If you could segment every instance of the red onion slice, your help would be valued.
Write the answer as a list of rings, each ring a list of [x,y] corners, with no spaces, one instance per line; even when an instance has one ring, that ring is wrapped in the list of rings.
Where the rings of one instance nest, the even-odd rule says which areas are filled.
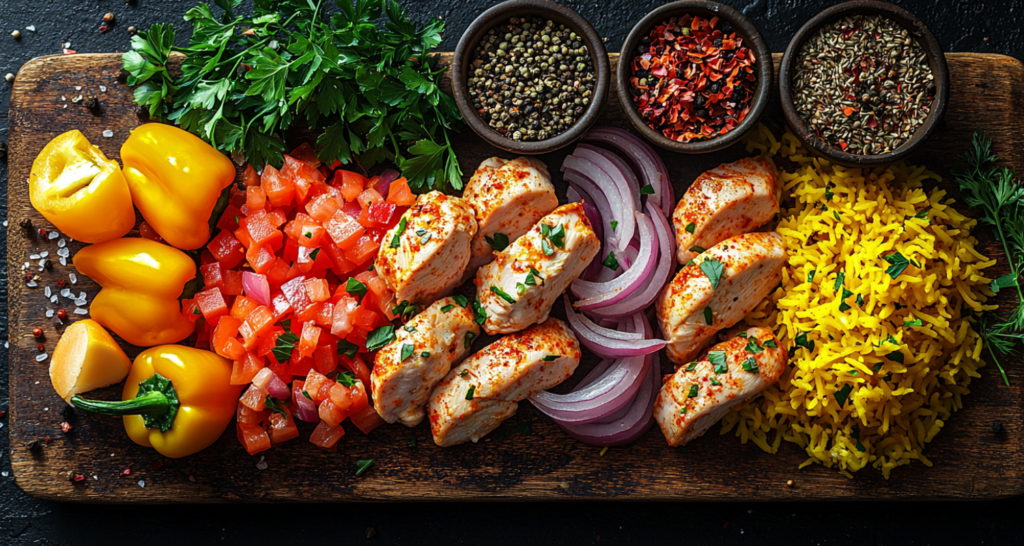
[[[567,316],[575,317],[581,328],[585,328],[603,337],[619,340],[640,340],[644,339],[644,335],[635,329],[635,325],[631,322],[628,322],[633,331],[628,331],[616,329],[599,325],[595,323],[588,317],[584,315],[576,313],[571,304],[568,296],[563,296]],[[616,324],[617,328],[623,328],[627,321],[618,321]]]
[[[579,309],[586,310],[609,306],[626,299],[637,291],[654,270],[657,259],[658,248],[660,244],[654,232],[654,227],[650,218],[639,212],[635,212],[640,239],[640,250],[638,254],[636,263],[621,275],[611,281],[599,283],[578,279],[571,284],[572,292],[582,300],[576,304]]]
[[[644,309],[651,304],[661,291],[673,271],[675,263],[675,242],[671,229],[666,218],[657,212],[656,205],[649,201],[646,206],[652,218],[659,243],[659,254],[655,271],[646,280],[643,287],[632,296],[626,300],[604,307],[588,309],[587,313],[597,317],[608,318],[627,316]]]
[[[654,423],[653,410],[659,388],[660,372],[660,356],[656,353],[647,357],[652,359],[652,364],[636,396],[631,403],[605,418],[597,421],[585,423],[558,423],[573,437],[582,442],[598,446],[611,446],[627,444],[636,440],[645,434]]]
[[[571,155],[566,157],[563,166],[563,171],[568,170],[576,171],[599,189],[595,191],[583,187],[595,200],[600,199],[601,193],[608,200],[613,220],[618,222],[613,238],[618,241],[617,250],[623,250],[633,236],[634,230],[634,225],[632,221],[632,212],[639,209],[633,202],[632,196],[624,178],[612,176],[590,160]]]
[[[270,290],[266,275],[247,271],[243,271],[242,276],[242,285],[245,295],[253,299],[262,305],[269,306],[271,299]]]
[[[649,201],[654,201],[656,205],[660,207],[666,217],[670,217],[675,205],[674,194],[669,175],[664,163],[655,151],[644,141],[632,134],[622,129],[611,127],[599,127],[591,130],[583,140],[603,143],[620,152],[637,166],[640,172],[642,180],[651,185],[654,192]]]
[[[589,160],[615,179],[621,178],[625,183],[631,197],[634,210],[642,210],[640,187],[635,175],[631,168],[620,158],[612,152],[587,144],[579,144],[573,154],[574,156]]]
[[[602,221],[602,229],[604,234],[603,245],[603,249],[618,248],[618,242],[615,238],[615,231],[611,229],[610,221],[617,221],[611,208],[611,205],[600,189],[584,175],[568,168],[563,174],[563,179],[575,186],[584,195],[591,195],[591,202],[597,209]],[[600,198],[592,198],[596,194]]]
[[[609,337],[592,329],[573,311],[569,300],[566,296],[564,299],[568,320],[572,329],[582,343],[598,356],[609,358],[616,358],[645,355],[659,350],[667,344],[664,340],[650,339],[625,339]],[[609,331],[591,323],[596,328],[605,332]],[[622,335],[616,331],[615,335]]]

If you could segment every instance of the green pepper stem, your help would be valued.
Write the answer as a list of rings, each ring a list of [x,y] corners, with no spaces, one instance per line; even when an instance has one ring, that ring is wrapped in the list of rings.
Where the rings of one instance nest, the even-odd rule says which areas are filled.
[[[157,391],[151,391],[130,400],[118,401],[86,400],[75,394],[70,401],[76,408],[103,415],[117,416],[130,415],[144,415],[156,417],[165,415],[171,407],[171,402],[164,393]]]

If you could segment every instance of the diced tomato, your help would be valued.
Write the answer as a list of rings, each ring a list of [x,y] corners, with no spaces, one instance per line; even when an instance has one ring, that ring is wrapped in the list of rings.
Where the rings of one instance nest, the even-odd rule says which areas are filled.
[[[276,216],[272,218],[264,211],[260,210],[253,213],[246,217],[245,226],[246,233],[248,234],[251,242],[251,246],[267,246],[274,250],[278,250],[283,242],[283,233],[276,228],[274,224],[278,220]]]
[[[238,296],[235,300],[231,310],[231,315],[240,321],[245,320],[253,310],[261,305],[253,299],[246,296]]]
[[[331,193],[323,193],[309,200],[305,207],[310,216],[314,219],[322,223],[327,222],[340,207],[337,198]]]
[[[231,360],[237,360],[242,358],[245,353],[245,348],[236,338],[241,321],[235,317],[226,315],[220,317],[217,323],[212,336],[212,345],[216,353]]]
[[[360,350],[365,351],[365,346],[369,331],[353,325],[351,332],[345,336],[346,340],[360,347]]]
[[[386,423],[372,406],[368,406],[358,411],[350,411],[349,417],[352,423],[365,434],[369,434],[374,429]]]
[[[266,273],[268,280],[268,282],[272,287],[279,286],[288,280],[288,274],[290,267],[285,259],[277,258],[271,268]]]
[[[324,279],[310,278],[305,280],[304,284],[307,294],[312,301],[317,302],[327,301],[330,297],[330,293],[327,281]]]
[[[383,201],[379,201],[370,205],[367,210],[367,217],[368,223],[372,226],[381,227],[386,226],[390,223],[396,209],[396,205],[392,203]]]
[[[210,288],[221,287],[223,284],[222,269],[219,262],[215,262],[200,266],[200,271],[203,278],[205,288]]]
[[[321,306],[324,304],[318,303],[311,303],[311,304],[302,309],[296,311],[293,315],[293,320],[298,323],[315,322],[317,317],[321,314]]]
[[[244,249],[240,242],[228,231],[222,230],[207,244],[207,248],[221,264],[224,269],[231,269],[235,267],[245,258]]]
[[[266,217],[269,224],[275,228],[279,228],[287,222],[287,215],[286,213],[287,209],[284,210],[280,209],[276,209],[270,210],[268,207]],[[275,248],[279,248],[277,245]]]
[[[351,317],[352,313],[358,308],[358,304],[356,300],[349,296],[343,296],[340,300],[335,303],[333,310],[331,334],[342,337],[347,336],[352,330],[354,326]]]
[[[372,188],[367,188],[361,192],[357,198],[357,200],[362,208],[368,208],[372,204],[383,200],[382,195]]]
[[[273,326],[274,322],[273,313],[265,306],[260,305],[254,309],[247,317],[244,322],[245,328],[240,328],[247,348],[254,348],[259,343],[256,338],[267,332]]]
[[[374,330],[380,322],[383,322],[380,315],[374,311],[365,307],[365,304],[361,304],[356,310],[351,313],[350,317],[354,325],[360,328],[370,331]]]
[[[360,356],[350,358],[346,355],[339,355],[339,364],[355,374],[357,379],[363,383],[363,385],[369,385],[371,373],[369,368],[364,362]]]
[[[316,348],[320,333],[320,328],[309,322],[303,324],[301,337],[298,347],[299,352],[302,356],[311,357]]]
[[[356,200],[351,202],[347,202],[341,209],[341,210],[354,219],[358,219],[362,213],[363,209]]]
[[[256,426],[239,424],[237,427],[239,440],[250,455],[254,455],[271,447],[270,437],[263,428]]]
[[[276,446],[299,436],[299,431],[290,412],[284,410],[286,414],[282,415],[273,410],[269,415],[270,427],[268,432],[272,445]]]
[[[344,212],[339,210],[334,213],[324,226],[327,232],[338,246],[343,250],[347,250],[355,246],[362,236],[365,230],[356,220]]]
[[[292,383],[292,395],[291,397],[293,401],[299,398],[305,396],[301,393],[305,390],[304,384],[304,380],[300,379],[295,379]]]
[[[248,389],[243,394],[240,400],[242,404],[255,411],[262,411],[265,407],[265,401],[267,394],[256,385],[250,385]]]
[[[181,301],[181,311],[183,316],[192,322],[196,322],[196,320],[203,316],[192,298],[186,298]]]
[[[333,311],[333,304],[329,302],[323,302],[318,305],[319,311],[313,319],[316,324],[323,327],[328,328],[332,327]],[[327,333],[321,333],[321,338]],[[324,343],[321,340],[321,346]]]
[[[326,244],[321,247],[332,263],[331,269],[336,275],[340,277],[355,269],[356,265],[345,258],[344,251],[334,244]]]
[[[305,391],[309,393],[315,403],[318,404],[324,399],[317,397],[322,386],[331,384],[334,381],[312,368],[308,373],[304,382],[305,386]]]
[[[264,168],[261,178],[261,186],[265,193],[267,199],[273,206],[278,207],[289,205],[293,201],[295,193],[294,184],[289,180],[281,175],[281,173],[271,165],[267,164]]]
[[[312,303],[306,292],[304,282],[306,277],[302,276],[298,276],[281,285],[281,290],[293,309],[304,309]]]
[[[340,426],[332,426],[322,420],[312,434],[309,441],[322,450],[334,450],[340,440],[344,435],[344,428]]]
[[[273,253],[264,246],[258,246],[252,245],[246,252],[245,257],[255,272],[262,274],[268,273],[273,266],[276,259]]]
[[[265,365],[264,359],[251,353],[247,353],[240,359],[234,361],[232,369],[230,384],[235,385],[242,385],[250,383],[252,379]]]
[[[391,183],[388,193],[387,201],[399,206],[410,206],[415,203],[416,197],[412,193],[406,179],[402,177]]]
[[[246,206],[250,212],[255,210],[264,209],[266,202],[266,197],[262,188],[258,186],[247,187],[247,193]]]
[[[365,299],[369,299],[375,308],[380,312],[387,315],[389,319],[394,318],[390,313],[392,306],[398,302],[394,302],[394,293],[387,286],[386,282],[374,272],[366,271],[356,275],[355,279],[363,283],[367,286],[368,292]]]
[[[218,221],[215,227],[232,232],[238,229],[238,223],[242,215],[242,214],[239,208],[233,205],[229,204]]]
[[[373,259],[376,255],[380,245],[370,237],[363,235],[350,248],[346,249],[345,257],[355,263],[361,265]]]
[[[338,407],[328,398],[319,404],[318,409],[318,415],[322,421],[332,426],[338,426],[349,415],[345,411]]]
[[[313,218],[303,213],[298,213],[293,221],[289,223],[285,230],[285,234],[295,239],[298,245],[309,247],[320,247],[322,238],[326,232],[319,222]]]
[[[272,352],[276,345],[277,337],[284,333],[284,329],[279,327],[274,327],[262,336],[256,349],[256,354],[261,357],[264,357]]]
[[[306,376],[310,370],[313,370],[315,364],[312,358],[302,357],[296,350],[290,363],[290,368],[292,376]]]
[[[293,311],[291,304],[282,293],[276,293],[272,295],[271,307],[274,313],[275,321],[280,321],[284,316]]]
[[[288,155],[300,161],[304,162],[313,168],[318,167],[321,163],[313,147],[308,142],[304,142],[293,150]]]
[[[267,368],[262,368],[252,380],[252,385],[265,392],[268,390],[267,388],[271,382],[274,375],[272,371]]]
[[[235,270],[224,270],[222,273],[223,285],[221,288],[223,294],[236,296],[241,295],[243,291],[242,284],[242,272]]]
[[[366,179],[360,175],[350,171],[340,170],[335,172],[334,179],[334,184],[339,187],[343,196],[346,201],[355,201],[359,195],[363,190],[366,184]]]
[[[331,388],[329,396],[330,401],[341,410],[346,410],[352,406],[353,402],[349,388],[346,387],[340,383],[335,383]]]
[[[211,324],[216,324],[219,317],[228,314],[228,308],[219,289],[212,288],[195,294],[195,302],[207,322]]]
[[[326,374],[336,370],[338,365],[336,350],[333,346],[322,346],[315,349],[313,356],[315,367],[320,374]]]
[[[246,186],[258,186],[260,183],[260,176],[251,165],[247,165],[243,177],[243,181]]]
[[[266,418],[265,412],[259,411],[255,411],[244,405],[239,401],[237,405],[236,418],[238,423],[246,425],[259,426],[260,422]]]

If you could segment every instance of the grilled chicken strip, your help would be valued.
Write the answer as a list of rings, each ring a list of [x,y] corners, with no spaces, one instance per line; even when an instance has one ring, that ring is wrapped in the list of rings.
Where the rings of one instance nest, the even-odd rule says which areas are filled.
[[[769,329],[751,328],[739,336],[714,346],[703,359],[690,365],[681,365],[662,387],[655,401],[654,415],[670,446],[681,446],[702,435],[728,412],[756,396],[767,387],[777,382],[785,369],[789,355]]]
[[[410,428],[418,425],[424,418],[426,405],[434,388],[444,377],[453,365],[469,354],[472,340],[479,335],[480,329],[471,310],[458,304],[450,296],[437,301],[395,331],[396,339],[378,351],[371,377],[371,386],[375,410],[388,423],[399,421]]]
[[[542,162],[533,158],[521,157],[510,161],[494,158],[487,159],[477,170],[465,188],[463,200],[475,210],[478,229],[472,243],[470,261],[463,280],[474,277],[478,268],[492,261],[494,252],[503,250],[507,244],[521,237],[539,220],[559,206],[546,166]]]
[[[669,358],[677,364],[689,363],[714,337],[716,332],[730,327],[742,320],[780,281],[782,270],[788,260],[782,237],[776,232],[739,234],[720,243],[693,259],[693,264],[682,268],[656,301],[658,320],[665,339]],[[713,287],[711,280],[700,266],[707,261],[709,271],[715,264],[709,260],[716,260],[724,265],[717,288]]]
[[[470,257],[470,243],[478,228],[472,208],[459,198],[433,191],[419,196],[415,204],[404,213],[399,223],[385,234],[375,261],[375,269],[393,291],[398,302],[406,301],[412,304],[427,304],[457,287]]]
[[[776,166],[768,159],[759,156],[721,165],[704,173],[691,185],[677,205],[673,215],[673,221],[677,242],[677,255],[679,263],[685,264],[700,253],[690,250],[694,247],[709,248],[730,237],[749,232],[771,220],[779,210],[780,188]]]
[[[509,333],[518,331],[546,319],[554,302],[577,277],[583,272],[598,253],[600,244],[585,214],[581,203],[571,203],[559,207],[543,218],[525,234],[496,256],[496,260],[478,270],[476,279],[477,299],[486,311],[487,317],[483,327],[488,334]]]
[[[549,319],[522,332],[506,336],[468,358],[450,372],[434,391],[429,404],[429,419],[435,444],[444,447],[471,441],[475,442],[496,428],[506,419],[515,414],[519,402],[535,393],[552,388],[571,376],[577,367],[581,355],[579,343],[564,322],[554,318]]]

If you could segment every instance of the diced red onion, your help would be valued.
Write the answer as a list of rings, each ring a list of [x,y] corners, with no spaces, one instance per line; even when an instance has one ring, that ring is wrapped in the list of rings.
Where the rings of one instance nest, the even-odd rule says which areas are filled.
[[[576,305],[583,310],[588,310],[600,307],[606,307],[624,300],[639,290],[654,270],[657,260],[659,244],[650,218],[639,212],[635,212],[640,240],[640,251],[634,264],[621,275],[611,281],[600,283],[577,279],[571,284],[572,292],[582,299]]]
[[[590,314],[597,317],[608,318],[627,316],[647,308],[654,300],[661,291],[673,271],[675,263],[675,242],[671,229],[666,218],[658,213],[656,206],[649,200],[646,206],[652,218],[659,245],[659,253],[655,270],[645,281],[643,286],[630,297],[613,305],[585,310]]]
[[[588,159],[570,155],[565,160],[563,164],[563,171],[568,170],[574,171],[590,182],[593,188],[588,187],[582,183],[583,189],[593,197],[595,201],[600,199],[602,194],[608,201],[611,214],[611,219],[618,222],[617,228],[609,235],[608,239],[617,241],[617,250],[623,250],[633,236],[635,224],[631,221],[632,213],[636,209],[627,183],[621,176],[617,177],[613,176]],[[568,176],[564,174],[563,178],[579,184],[579,181],[570,180]],[[602,211],[603,220],[609,220]]]
[[[390,188],[391,183],[399,178],[400,173],[393,169],[386,169],[379,177],[373,187],[381,195],[386,198]]]
[[[639,171],[640,179],[652,186],[654,193],[648,201],[654,201],[656,205],[660,207],[666,217],[671,217],[675,205],[674,194],[667,168],[656,152],[645,142],[636,136],[622,129],[611,127],[600,127],[593,129],[584,136],[584,140],[602,143],[618,151],[635,165]]]
[[[271,301],[271,297],[270,290],[266,275],[247,271],[243,271],[242,276],[242,285],[245,295],[256,301],[262,305],[269,306]]]
[[[612,152],[598,147],[586,144],[579,144],[573,154],[574,156],[589,160],[607,173],[614,179],[621,178],[631,194],[634,210],[642,210],[641,196],[639,184],[633,171],[624,161]]]
[[[289,400],[291,393],[289,387],[277,374],[272,374],[272,377],[265,389],[270,396],[280,400]]]
[[[267,392],[270,383],[276,375],[270,368],[263,368],[255,375],[251,381],[251,383],[259,389]]]
[[[575,313],[567,296],[565,296],[564,301],[568,320],[572,329],[582,343],[599,356],[609,358],[616,358],[649,354],[658,351],[666,345],[665,340],[645,339],[642,333],[623,333],[603,328],[595,324],[585,317]]]
[[[317,408],[313,401],[303,395],[299,395],[295,397],[297,408],[295,414],[295,418],[307,422],[319,422],[319,417]]]

